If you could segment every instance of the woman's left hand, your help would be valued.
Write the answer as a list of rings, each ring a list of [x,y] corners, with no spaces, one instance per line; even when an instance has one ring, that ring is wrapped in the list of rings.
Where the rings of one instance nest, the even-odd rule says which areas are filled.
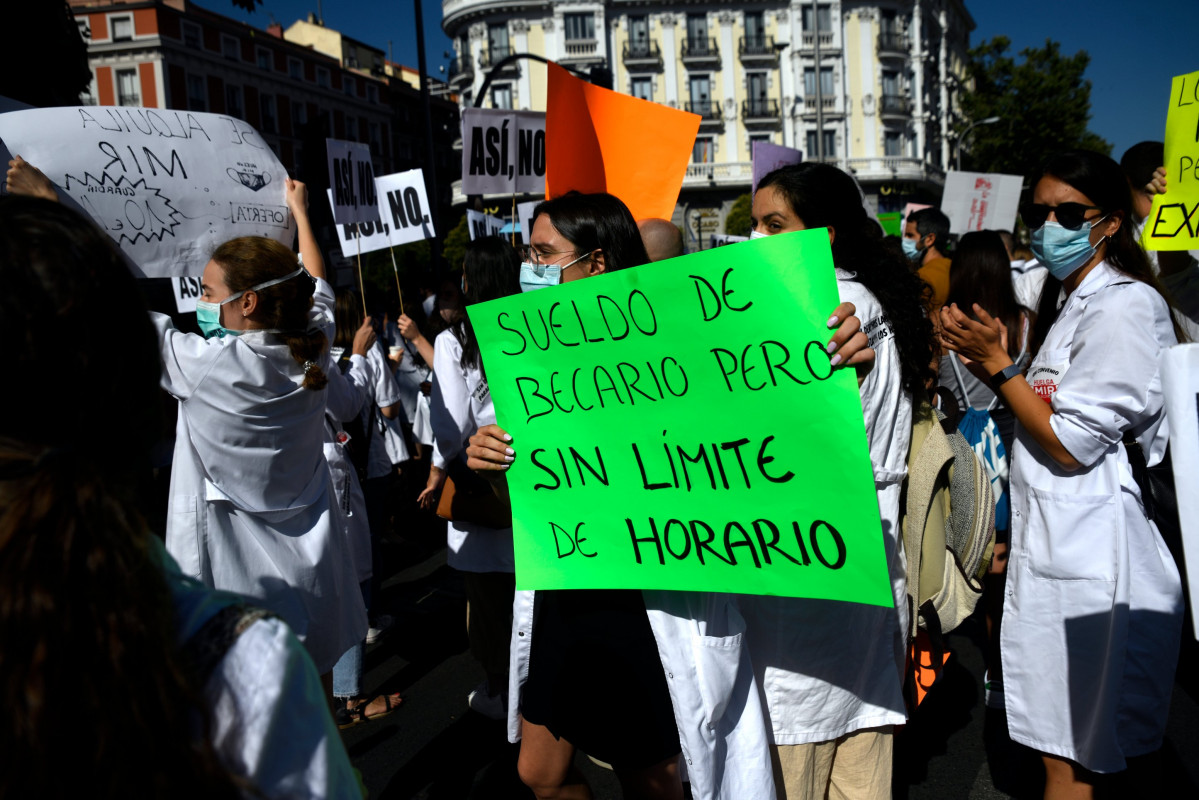
[[[446,473],[438,467],[432,466],[430,470],[429,476],[426,487],[417,498],[417,502],[420,507],[425,510],[430,510],[435,508],[439,494],[444,484],[446,477]]]
[[[825,347],[830,355],[830,363],[835,367],[853,366],[857,369],[859,384],[874,366],[876,355],[874,349],[869,347],[867,335],[861,331],[861,321],[855,316],[856,308],[851,302],[843,302],[835,309],[828,322],[828,327],[836,331]]]
[[[1007,353],[1007,343],[1008,333],[1005,325],[977,304],[973,304],[973,311],[979,317],[977,321],[966,315],[955,304],[940,309],[940,336],[942,344],[948,349],[962,356],[966,366],[972,369],[981,367],[987,378],[1007,365],[998,362],[1012,362]]]

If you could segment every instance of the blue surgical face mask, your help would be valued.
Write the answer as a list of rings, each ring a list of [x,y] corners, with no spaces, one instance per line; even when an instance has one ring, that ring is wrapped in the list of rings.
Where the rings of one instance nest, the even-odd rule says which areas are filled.
[[[1071,230],[1052,220],[1047,220],[1043,226],[1033,231],[1031,235],[1031,249],[1039,262],[1046,267],[1053,276],[1059,280],[1063,280],[1076,271],[1092,258],[1102,240],[1094,245],[1089,242],[1090,230],[1109,216],[1106,214],[1078,230]]]
[[[519,280],[522,292],[526,292],[560,284],[562,272],[591,254],[587,253],[577,258],[564,266],[549,264],[535,264],[531,262],[522,262]]]
[[[197,322],[202,334],[206,339],[214,336],[223,337],[227,335],[236,336],[243,332],[223,327],[220,322],[220,307],[233,301],[244,295],[246,291],[256,291],[279,284],[305,273],[304,267],[300,266],[297,270],[282,277],[261,283],[231,295],[218,303],[209,302],[201,300],[197,302]]]
[[[903,238],[901,244],[904,255],[910,260],[916,260],[920,254],[920,250],[917,243],[917,240],[913,239]]]
[[[749,239],[754,240],[768,237],[770,234],[760,232],[756,230],[750,231]]]

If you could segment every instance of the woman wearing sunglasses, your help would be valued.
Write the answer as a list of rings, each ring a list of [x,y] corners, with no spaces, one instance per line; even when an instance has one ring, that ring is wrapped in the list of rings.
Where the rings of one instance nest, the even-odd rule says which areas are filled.
[[[1043,290],[1031,342],[1033,357],[1027,376],[1021,375],[1006,347],[1007,328],[976,304],[977,322],[955,305],[940,311],[944,344],[972,361],[1018,420],[1011,475],[1011,543],[1000,650],[1010,737],[1041,752],[1046,770],[1045,798],[1091,798],[1095,774],[1123,771],[1132,757],[1154,754],[1162,742],[1181,633],[1182,601],[1178,571],[1156,528],[1146,517],[1125,447],[1140,447],[1151,466],[1161,461],[1167,442],[1159,369],[1159,353],[1179,340],[1168,305],[1131,230],[1129,187],[1115,161],[1095,153],[1075,150],[1049,159],[1021,216],[1032,231],[1032,250],[1051,273]]]

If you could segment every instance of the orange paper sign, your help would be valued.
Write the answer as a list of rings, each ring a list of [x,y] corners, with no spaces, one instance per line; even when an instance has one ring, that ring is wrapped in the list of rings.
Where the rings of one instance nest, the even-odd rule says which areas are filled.
[[[595,86],[577,78],[556,64],[549,65],[546,129],[546,197],[551,198],[575,190],[586,193],[609,192],[624,201],[635,219],[672,217],[700,124],[699,116]]]

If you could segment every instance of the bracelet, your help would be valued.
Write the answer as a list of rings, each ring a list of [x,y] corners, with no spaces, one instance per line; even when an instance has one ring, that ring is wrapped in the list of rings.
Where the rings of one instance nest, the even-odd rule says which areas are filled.
[[[1009,380],[1023,373],[1016,364],[1011,364],[991,376],[990,381],[992,390],[997,389]]]

